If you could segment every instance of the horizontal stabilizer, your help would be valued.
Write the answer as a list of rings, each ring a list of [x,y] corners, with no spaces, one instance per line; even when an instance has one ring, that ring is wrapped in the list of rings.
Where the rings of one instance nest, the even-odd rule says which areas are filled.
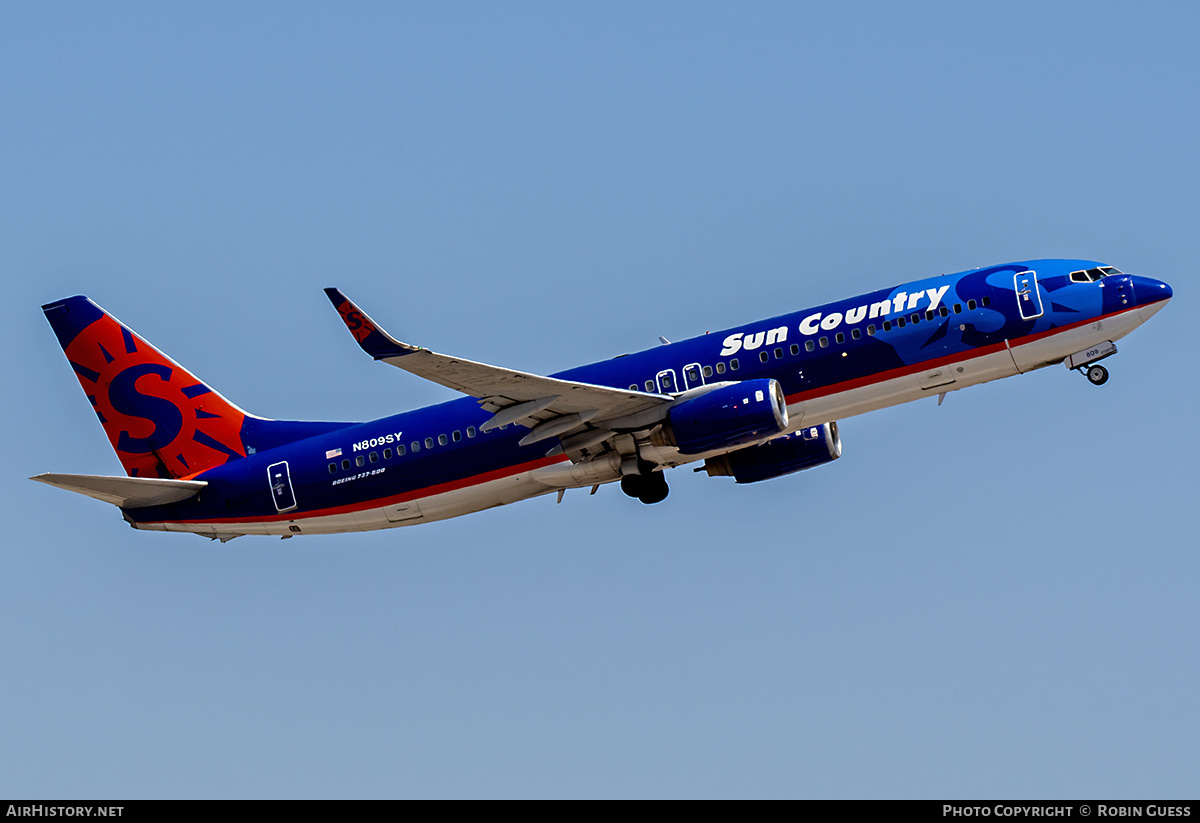
[[[208,485],[206,481],[193,481],[170,479],[64,474],[44,473],[30,479],[91,497],[124,508],[137,508],[172,503],[192,497]]]

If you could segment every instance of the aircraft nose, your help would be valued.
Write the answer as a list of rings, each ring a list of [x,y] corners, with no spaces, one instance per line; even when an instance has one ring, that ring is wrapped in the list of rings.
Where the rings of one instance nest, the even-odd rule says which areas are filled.
[[[1164,281],[1142,276],[1132,276],[1131,279],[1134,287],[1139,313],[1144,321],[1150,318],[1165,306],[1173,296],[1173,289]]]

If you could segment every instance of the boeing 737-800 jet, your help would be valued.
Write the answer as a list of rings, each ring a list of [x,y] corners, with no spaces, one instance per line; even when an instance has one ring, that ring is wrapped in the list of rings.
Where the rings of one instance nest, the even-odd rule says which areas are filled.
[[[223,540],[246,534],[317,534],[379,529],[444,519],[549,493],[619,481],[623,493],[650,504],[667,497],[666,469],[703,460],[700,470],[746,484],[828,463],[841,455],[838,419],[956,390],[1058,363],[1082,372],[1097,386],[1109,379],[1101,360],[1117,352],[1114,344],[1163,308],[1173,295],[1169,285],[1089,260],[1030,260],[926,279],[543,376],[441,354],[394,339],[335,288],[326,292],[360,347],[376,359],[454,389],[468,397],[363,423],[279,421],[257,417],[236,406],[82,295],[42,307],[128,476],[41,474],[33,479],[116,504],[134,529],[189,532]]]

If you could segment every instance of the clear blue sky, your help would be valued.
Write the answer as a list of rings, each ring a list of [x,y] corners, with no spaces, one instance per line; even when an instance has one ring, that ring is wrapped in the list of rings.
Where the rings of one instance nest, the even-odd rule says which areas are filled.
[[[1199,9],[1192,3],[503,3],[8,3],[0,5],[0,270],[4,278],[4,536],[0,548],[0,796],[101,797],[452,796],[1195,797],[1200,765],[1196,384],[1191,328],[1197,316]],[[843,422],[844,459],[826,467],[747,488],[677,469],[668,501],[648,508],[610,488],[541,499],[444,523],[368,534],[210,543],[195,536],[133,532],[112,507],[27,481],[39,471],[121,472],[38,306],[84,292],[248,410],[271,418],[368,419],[452,397],[451,392],[363,357],[319,290],[337,284],[404,340],[541,373],[940,272],[1042,256],[1088,257],[1171,282],[1175,302],[1122,344],[1103,389],[1059,367]]]

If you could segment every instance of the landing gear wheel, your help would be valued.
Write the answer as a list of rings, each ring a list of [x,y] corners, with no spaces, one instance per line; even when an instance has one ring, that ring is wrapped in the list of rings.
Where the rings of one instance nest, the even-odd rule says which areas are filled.
[[[1107,369],[1100,365],[1092,365],[1087,369],[1086,374],[1088,380],[1093,384],[1098,386],[1106,383],[1109,378],[1109,373]]]
[[[661,471],[646,474],[628,475],[621,477],[621,491],[628,496],[635,498],[648,505],[660,502],[668,496],[669,490],[665,477]]]
[[[647,476],[640,476],[643,483],[641,493],[637,496],[641,502],[648,505],[660,502],[668,496],[670,490],[662,472],[657,472]]]
[[[640,499],[645,485],[643,476],[630,474],[622,477],[620,483],[621,489],[624,494],[630,497]]]

